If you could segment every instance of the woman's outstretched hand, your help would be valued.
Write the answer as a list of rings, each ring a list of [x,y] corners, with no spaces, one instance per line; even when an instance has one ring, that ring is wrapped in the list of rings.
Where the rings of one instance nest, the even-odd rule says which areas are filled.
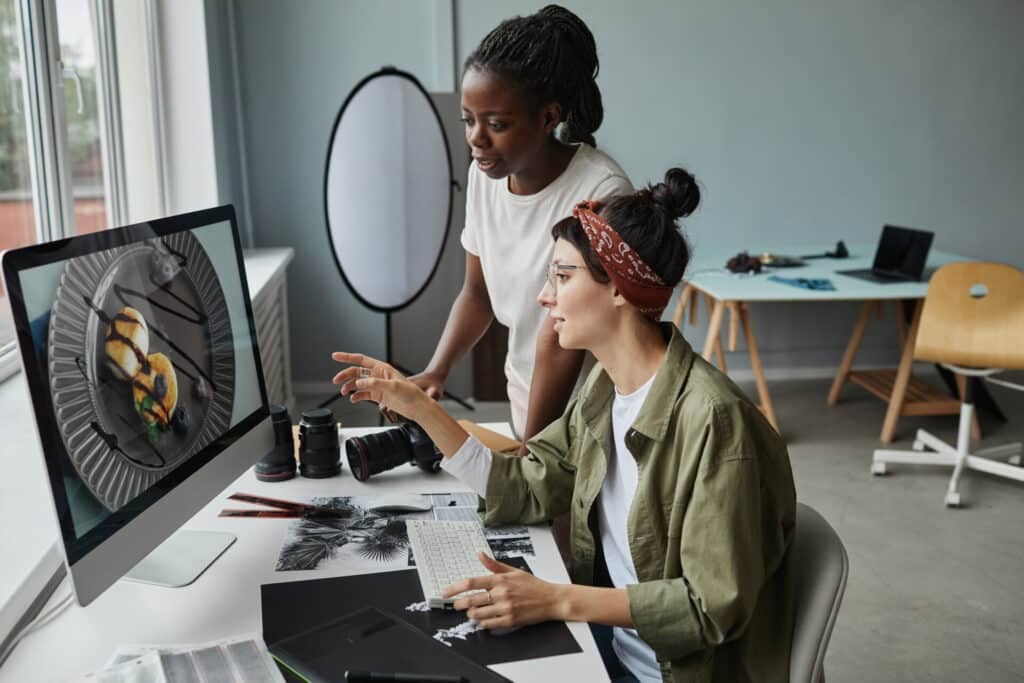
[[[471,590],[485,590],[456,600],[453,607],[458,610],[467,610],[467,616],[478,621],[485,628],[503,628],[526,625],[551,620],[564,620],[562,594],[565,586],[544,581],[527,572],[498,561],[481,552],[479,558],[482,565],[493,574],[461,580],[443,589],[443,595],[447,597]]]
[[[365,355],[343,352],[333,352],[332,360],[350,365],[334,375],[333,383],[342,385],[339,393],[350,396],[351,402],[371,401],[377,403],[382,411],[394,413],[415,421],[417,416],[417,408],[427,401],[431,401],[421,389],[388,364]]]

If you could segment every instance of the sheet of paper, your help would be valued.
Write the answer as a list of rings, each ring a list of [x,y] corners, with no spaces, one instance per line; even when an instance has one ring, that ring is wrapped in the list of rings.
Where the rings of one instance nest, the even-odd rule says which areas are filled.
[[[457,520],[482,522],[477,510],[476,494],[460,492],[448,494],[430,494],[432,510],[424,512],[384,512],[367,509],[373,496],[319,497],[307,502],[313,505],[348,511],[348,516],[333,518],[298,519],[288,526],[276,566],[277,571],[292,571],[343,568],[347,573],[399,569],[415,566],[404,522],[409,519]],[[484,532],[495,558],[501,560],[513,557],[534,556],[534,549],[526,526],[484,527]]]
[[[109,660],[106,669],[79,678],[75,683],[284,683],[284,680],[269,654],[261,638],[253,634],[203,643],[170,645],[134,644],[120,646]]]

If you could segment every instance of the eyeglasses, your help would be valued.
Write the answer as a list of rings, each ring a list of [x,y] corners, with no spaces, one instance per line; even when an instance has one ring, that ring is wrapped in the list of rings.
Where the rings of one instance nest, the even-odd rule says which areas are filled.
[[[548,270],[547,281],[553,290],[557,295],[558,287],[558,283],[557,274],[561,271],[565,271],[580,270],[584,268],[583,266],[557,263],[551,263]]]

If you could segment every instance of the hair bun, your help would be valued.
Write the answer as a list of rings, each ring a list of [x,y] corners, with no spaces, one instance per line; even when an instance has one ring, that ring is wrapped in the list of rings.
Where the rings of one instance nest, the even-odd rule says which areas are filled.
[[[676,167],[667,171],[663,182],[649,187],[652,202],[663,209],[671,219],[688,216],[696,209],[700,201],[700,190],[694,176],[684,169]]]

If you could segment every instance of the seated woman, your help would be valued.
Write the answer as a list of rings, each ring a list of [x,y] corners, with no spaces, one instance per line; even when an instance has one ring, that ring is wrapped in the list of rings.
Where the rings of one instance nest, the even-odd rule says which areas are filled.
[[[333,378],[354,401],[372,400],[422,425],[445,456],[442,466],[486,498],[485,523],[539,523],[571,510],[572,585],[551,584],[483,555],[480,562],[492,573],[450,586],[447,595],[485,588],[455,603],[488,629],[553,620],[582,621],[614,627],[611,648],[627,675],[621,680],[718,681],[788,681],[792,618],[792,587],[783,562],[794,532],[795,492],[786,446],[757,409],[727,377],[695,354],[673,324],[657,322],[688,262],[688,248],[674,221],[693,212],[700,199],[695,179],[683,169],[670,169],[662,183],[606,203],[584,202],[551,230],[556,243],[548,281],[538,300],[552,317],[561,347],[590,350],[599,362],[563,416],[527,442],[529,454],[522,458],[493,453],[464,431],[436,402],[386,364],[358,354],[334,353],[334,359],[351,365]]]

